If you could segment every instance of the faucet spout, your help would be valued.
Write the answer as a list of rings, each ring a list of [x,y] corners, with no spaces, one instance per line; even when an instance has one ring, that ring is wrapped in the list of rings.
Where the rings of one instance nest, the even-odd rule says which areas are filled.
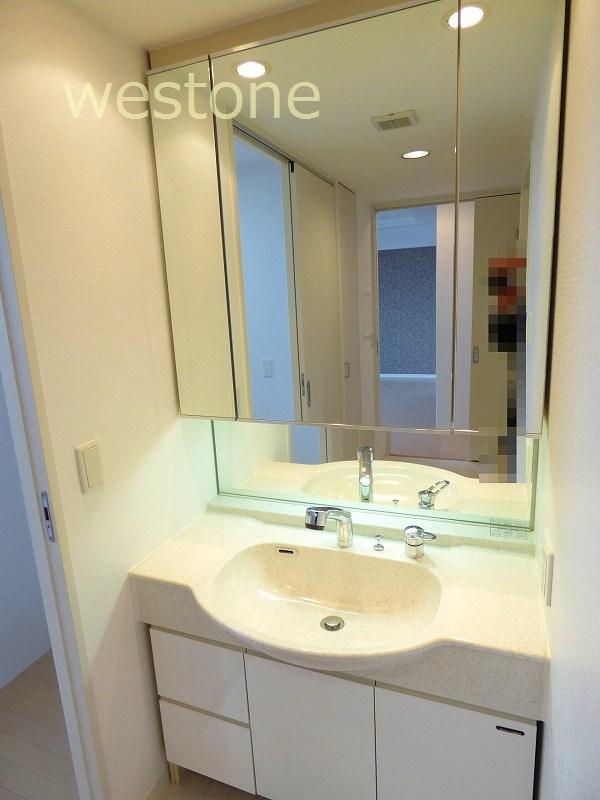
[[[359,469],[359,494],[361,502],[373,502],[373,468],[374,450],[372,446],[358,447],[357,454]]]
[[[314,530],[324,530],[326,523],[329,518],[333,519],[338,523],[337,532],[337,541],[338,547],[343,548],[351,547],[353,542],[353,527],[351,513],[344,509],[333,506],[312,506],[306,509],[305,520],[305,527]]]

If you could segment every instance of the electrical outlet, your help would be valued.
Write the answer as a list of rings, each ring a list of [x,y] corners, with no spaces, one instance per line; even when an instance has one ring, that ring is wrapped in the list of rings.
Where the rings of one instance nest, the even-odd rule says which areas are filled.
[[[554,560],[554,553],[549,551],[544,548],[543,552],[544,562],[543,589],[543,593],[547,607],[551,607],[552,597],[553,582]]]
[[[262,365],[263,377],[268,378],[272,378],[274,374],[274,365],[272,359],[262,359]]]

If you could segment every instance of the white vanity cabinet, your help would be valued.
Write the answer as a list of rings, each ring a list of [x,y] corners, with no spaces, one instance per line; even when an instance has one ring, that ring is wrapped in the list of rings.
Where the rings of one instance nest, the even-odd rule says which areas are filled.
[[[270,800],[486,800],[532,800],[537,724],[521,721],[357,680],[293,666],[228,646],[152,627],[151,638],[167,761]]]
[[[502,800],[532,800],[537,729],[535,724],[515,721],[462,707],[378,687],[375,690],[378,800]]]
[[[376,800],[375,755],[375,738],[373,708],[373,686],[299,668],[247,654],[246,665],[249,703],[254,753],[257,794],[272,800],[306,800],[310,798],[342,798],[346,800]]]
[[[253,794],[255,787],[251,737],[249,724],[243,652],[236,649],[215,645],[189,637],[152,628],[150,632],[167,760],[171,763],[197,772]]]

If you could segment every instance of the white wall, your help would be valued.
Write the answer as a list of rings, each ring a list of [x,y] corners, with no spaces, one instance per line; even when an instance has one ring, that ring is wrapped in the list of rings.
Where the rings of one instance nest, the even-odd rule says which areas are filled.
[[[600,289],[598,258],[600,247],[600,145],[597,132],[600,126],[600,51],[597,40],[600,29],[600,6],[596,0],[573,0],[565,146],[550,389],[546,423],[548,431],[542,448],[544,463],[542,486],[538,498],[536,529],[539,536],[544,536],[556,552],[553,600],[547,616],[551,655],[547,716],[542,769],[542,800],[595,800],[600,794],[599,730],[600,726],[600,631],[597,618],[600,601],[600,495],[596,489],[599,472],[600,436],[597,422],[600,387],[600,360],[598,356]]]
[[[215,421],[215,441],[217,452],[220,490],[226,490],[239,486],[272,461],[289,461],[289,426],[247,422]],[[293,430],[299,426],[291,426]]]
[[[50,648],[49,638],[21,489],[3,389],[0,381],[0,610],[0,689],[9,682]]]
[[[48,428],[46,438],[48,467],[59,490],[54,504],[60,509],[59,537],[71,564],[88,659],[88,680],[96,705],[103,755],[113,800],[142,800],[165,770],[146,632],[136,621],[125,576],[130,567],[192,520],[216,491],[209,423],[178,418],[149,122],[124,120],[111,105],[102,122],[89,111],[73,121],[65,101],[64,80],[77,87],[89,80],[101,91],[105,83],[145,79],[146,57],[142,51],[91,24],[62,4],[40,0],[0,1],[0,110],[24,276]],[[73,446],[97,436],[102,444],[105,486],[84,496],[79,489]]]

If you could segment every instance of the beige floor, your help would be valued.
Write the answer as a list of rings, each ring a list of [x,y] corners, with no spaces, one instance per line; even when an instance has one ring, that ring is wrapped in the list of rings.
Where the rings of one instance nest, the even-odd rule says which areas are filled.
[[[185,770],[181,770],[182,786],[178,787],[169,785],[155,791],[148,800],[247,800],[256,796],[235,789],[207,778]],[[3,800],[1,794],[0,800]]]
[[[36,662],[0,691],[0,800],[78,800],[62,708],[51,652]],[[243,800],[254,796],[181,769],[182,787],[168,785],[155,791],[149,800]]]
[[[9,684],[0,690],[0,800],[77,800],[72,763],[66,733],[64,718],[51,653],[47,653]]]

